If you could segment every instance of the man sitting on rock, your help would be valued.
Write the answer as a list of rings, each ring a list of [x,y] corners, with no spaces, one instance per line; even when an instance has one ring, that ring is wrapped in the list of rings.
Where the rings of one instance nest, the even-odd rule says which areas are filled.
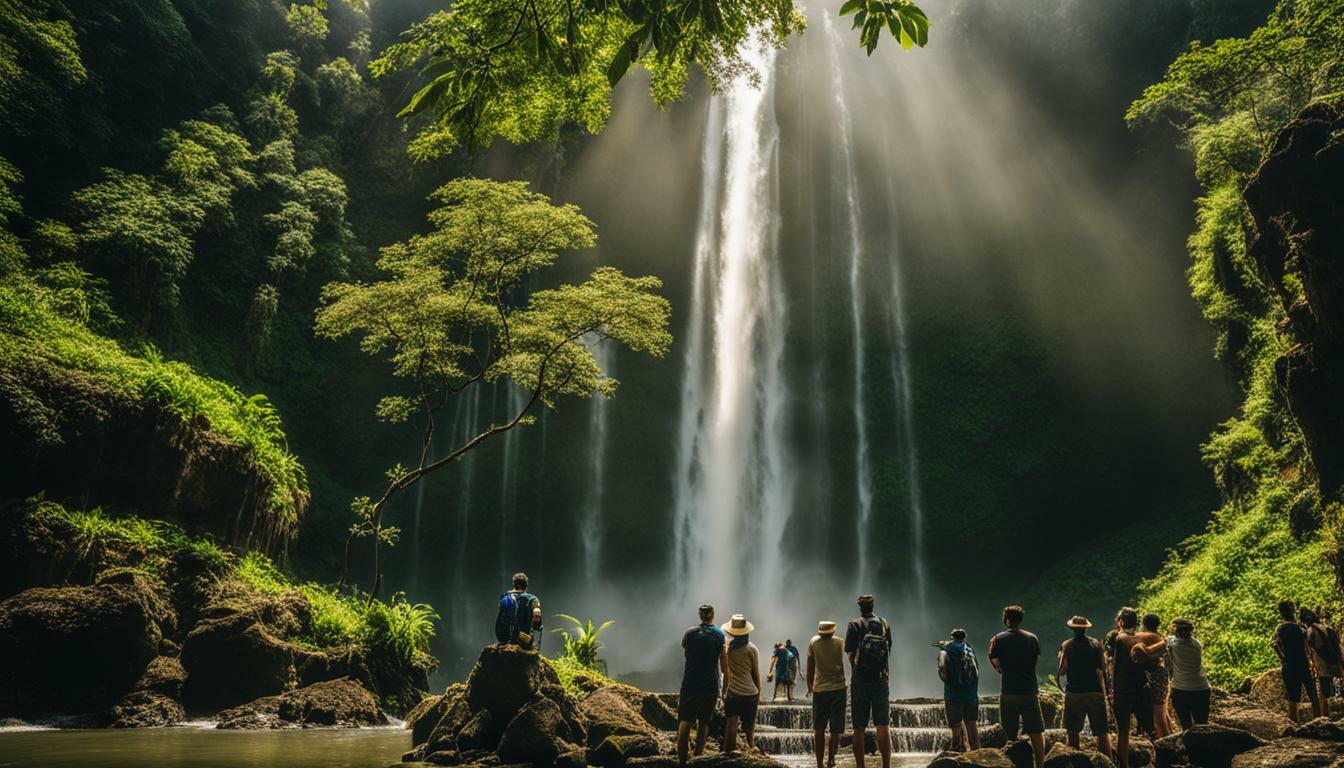
[[[699,606],[700,623],[684,632],[681,644],[684,650],[685,663],[678,704],[678,721],[677,751],[679,764],[685,766],[688,759],[689,734],[693,724],[697,729],[695,756],[703,755],[710,720],[714,714],[719,696],[720,674],[727,675],[726,637],[723,631],[714,624],[714,608],[707,604]]]
[[[540,645],[542,622],[542,615],[539,598],[527,592],[529,580],[525,573],[519,572],[512,577],[513,589],[501,595],[495,628],[496,639],[500,645],[515,645],[528,650],[537,650]]]

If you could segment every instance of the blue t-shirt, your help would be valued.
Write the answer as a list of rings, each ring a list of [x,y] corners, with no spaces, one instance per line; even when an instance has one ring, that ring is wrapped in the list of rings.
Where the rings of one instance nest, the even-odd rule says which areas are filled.
[[[793,676],[793,663],[794,655],[789,648],[784,647],[776,648],[773,654],[775,658],[776,662],[774,670],[777,677],[784,679],[791,679]]]
[[[947,679],[944,683],[944,699],[949,702],[960,703],[969,703],[978,700],[978,674],[976,680],[965,686],[957,686],[952,683],[954,676],[951,670],[953,666],[963,664],[962,655],[968,655],[974,660],[974,650],[967,644],[963,642],[953,642],[948,644],[940,655],[940,667],[947,665],[945,670]]]
[[[682,639],[682,646],[685,650],[685,664],[680,693],[684,695],[689,694],[705,694],[717,696],[719,692],[720,659],[727,638],[721,628],[712,624],[695,626],[687,630]]]

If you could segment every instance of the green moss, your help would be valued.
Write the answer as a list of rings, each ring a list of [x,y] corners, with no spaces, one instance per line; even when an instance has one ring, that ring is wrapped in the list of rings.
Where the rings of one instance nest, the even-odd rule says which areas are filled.
[[[562,685],[569,694],[577,699],[581,699],[597,688],[617,683],[616,680],[567,656],[562,656],[554,658],[543,657],[544,661],[554,670]]]
[[[210,430],[245,450],[256,470],[266,481],[266,511],[273,519],[277,531],[285,538],[293,538],[310,497],[304,467],[288,447],[279,415],[264,395],[247,396],[228,384],[196,373],[190,366],[163,358],[151,346],[132,352],[96,332],[61,308],[71,304],[69,292],[82,293],[80,287],[55,289],[26,274],[17,271],[0,277],[0,369],[22,360],[35,361],[89,375],[116,394],[131,400],[153,400],[190,422],[200,418]]]

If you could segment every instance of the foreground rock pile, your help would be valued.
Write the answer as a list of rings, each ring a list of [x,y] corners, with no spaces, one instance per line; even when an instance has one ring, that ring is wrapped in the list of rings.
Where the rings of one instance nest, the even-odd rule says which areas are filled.
[[[563,688],[553,669],[535,653],[508,647],[487,647],[466,683],[450,687],[443,695],[428,698],[407,716],[414,748],[402,758],[408,764],[493,766],[525,764],[575,768],[592,765],[601,768],[668,768],[675,765],[673,732],[677,719],[667,698],[622,685],[597,686],[578,701]],[[699,768],[778,768],[779,762],[758,754],[713,754],[692,761]]]

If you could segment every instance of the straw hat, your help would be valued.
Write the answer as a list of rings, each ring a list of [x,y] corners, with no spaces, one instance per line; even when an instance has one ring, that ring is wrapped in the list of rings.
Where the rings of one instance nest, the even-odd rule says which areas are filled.
[[[754,626],[741,614],[734,614],[729,622],[723,623],[722,628],[727,634],[734,636],[742,636],[750,634],[754,630]]]
[[[1065,624],[1072,629],[1087,629],[1093,626],[1089,620],[1080,615],[1075,615]]]
[[[818,633],[821,635],[832,635],[836,632],[837,626],[836,622],[823,620],[818,622]]]

